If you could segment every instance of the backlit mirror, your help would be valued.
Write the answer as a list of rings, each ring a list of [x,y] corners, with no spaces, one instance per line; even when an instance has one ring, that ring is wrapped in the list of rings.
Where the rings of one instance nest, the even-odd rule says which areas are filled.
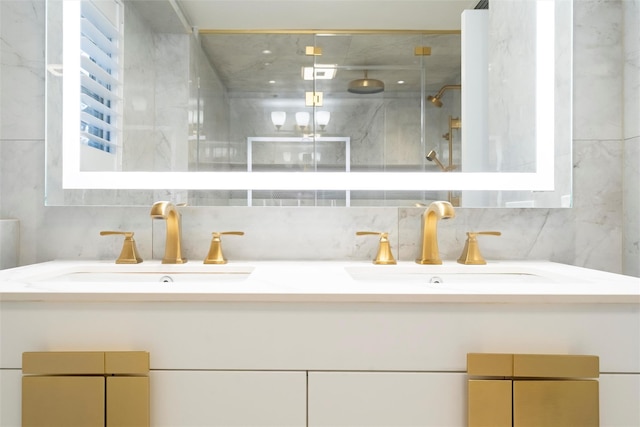
[[[164,2],[47,0],[47,204],[117,204],[148,205],[161,197],[196,205],[255,206],[408,206],[446,198],[460,206],[560,207],[570,205],[571,178],[571,2],[528,1],[492,1],[489,10],[454,11],[457,27],[398,30],[409,25],[395,22],[377,25],[375,16],[357,18],[346,30],[307,31],[303,19],[278,2],[270,3],[269,14],[279,11],[280,28],[295,28],[288,31],[248,28],[220,2]],[[397,6],[396,21],[411,17],[396,2],[385,2]],[[115,53],[104,56],[93,50],[102,43]],[[419,8],[429,4],[466,2],[408,2]],[[348,6],[348,2],[338,2],[333,14]],[[107,45],[122,35],[116,48]],[[225,23],[205,21],[208,15]],[[462,7],[473,9],[472,1]],[[306,2],[312,7],[323,2]]]

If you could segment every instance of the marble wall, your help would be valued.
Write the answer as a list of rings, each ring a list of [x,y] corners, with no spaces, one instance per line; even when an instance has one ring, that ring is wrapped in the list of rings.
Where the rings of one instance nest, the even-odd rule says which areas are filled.
[[[640,1],[627,1],[623,3],[624,29],[624,110],[623,151],[623,222],[624,226],[623,241],[623,271],[628,275],[640,276],[640,238],[640,192],[638,188],[640,181],[640,119],[640,47]]]
[[[483,253],[489,259],[545,259],[614,272],[639,275],[638,152],[638,75],[638,1],[604,0],[576,1],[574,16],[574,202],[573,209],[458,209],[456,218],[440,223],[440,247],[444,259],[456,259],[463,247],[466,230],[500,230],[504,235],[482,239]],[[120,206],[98,207],[45,207],[44,202],[44,17],[44,0],[1,0],[0,5],[1,32],[0,117],[0,218],[16,218],[20,220],[19,264],[26,264],[54,259],[84,258],[112,259],[119,253],[120,241],[115,238],[98,236],[100,229],[135,230],[142,258],[162,258],[161,242],[151,237],[162,232],[164,223],[150,220],[148,209]],[[377,243],[374,238],[355,237],[357,230],[389,231],[396,258],[412,261],[418,254],[421,208],[275,208],[194,207],[184,209],[185,254],[195,262],[206,256],[211,231],[245,230],[246,236],[225,238],[225,252],[229,259],[337,259],[367,260],[374,257]]]

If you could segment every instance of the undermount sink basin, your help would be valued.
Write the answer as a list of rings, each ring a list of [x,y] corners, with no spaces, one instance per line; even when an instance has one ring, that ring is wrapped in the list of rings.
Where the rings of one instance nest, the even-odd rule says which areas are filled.
[[[76,283],[80,282],[89,283],[201,283],[237,282],[246,280],[253,271],[253,267],[247,266],[237,266],[221,265],[205,266],[197,264],[171,265],[154,264],[150,265],[140,264],[136,265],[119,265],[95,266],[63,271],[31,278],[30,283],[66,283],[71,282]]]
[[[345,269],[352,279],[357,282],[417,285],[424,285],[491,284],[548,284],[557,282],[558,278],[551,274],[544,274],[539,272],[503,266],[487,265],[476,266],[462,265],[437,265],[429,266],[417,265],[389,266],[369,266],[347,267]]]
[[[236,271],[234,272],[208,272],[204,273],[200,272],[79,272],[71,273],[45,279],[50,282],[59,282],[63,281],[72,282],[126,282],[130,283],[147,282],[159,282],[164,283],[179,282],[201,282],[224,281],[242,281],[247,279],[251,273],[250,271]]]

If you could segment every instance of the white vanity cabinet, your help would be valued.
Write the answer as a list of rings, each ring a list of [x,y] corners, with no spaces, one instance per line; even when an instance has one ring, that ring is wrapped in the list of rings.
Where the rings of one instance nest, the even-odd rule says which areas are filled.
[[[404,372],[310,372],[308,390],[308,411],[309,427],[340,426],[348,427],[353,426],[416,426],[433,427],[466,425],[466,378],[465,374],[447,373]]]
[[[326,263],[304,275],[309,292],[296,291],[297,276],[288,282],[285,277],[258,283],[245,282],[246,292],[204,292],[199,288],[173,282],[173,293],[162,287],[156,292],[145,291],[152,284],[92,292],[76,284],[65,292],[14,282],[0,293],[0,426],[20,426],[21,360],[23,352],[68,351],[120,351],[141,350],[149,352],[150,421],[152,426],[314,426],[423,426],[454,427],[467,425],[467,353],[482,353],[598,355],[600,363],[600,427],[640,426],[640,304],[635,296],[573,294],[440,293],[416,294],[357,292],[354,283],[348,292],[338,292],[348,285],[321,275]],[[259,270],[259,265],[252,274],[256,281],[281,273],[279,268]],[[269,292],[277,282],[283,284],[282,292]],[[300,272],[306,264],[294,265],[290,271]]]
[[[240,371],[186,371],[165,370],[153,372],[150,379],[153,385],[152,406],[152,425],[157,427],[194,426],[220,427],[225,426],[280,426],[303,427],[306,423],[306,372]]]

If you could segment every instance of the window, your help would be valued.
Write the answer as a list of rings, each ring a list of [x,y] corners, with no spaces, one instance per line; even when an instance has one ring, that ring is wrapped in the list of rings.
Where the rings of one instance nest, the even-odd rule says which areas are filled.
[[[115,155],[121,136],[121,71],[120,51],[121,33],[121,4],[114,0],[103,0],[97,1],[81,0],[80,39],[80,143]]]

